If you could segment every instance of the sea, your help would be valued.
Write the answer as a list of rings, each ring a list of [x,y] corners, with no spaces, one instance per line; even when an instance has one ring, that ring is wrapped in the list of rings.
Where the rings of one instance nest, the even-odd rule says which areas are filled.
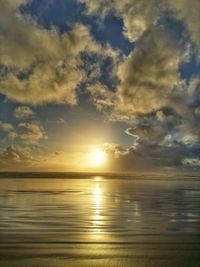
[[[59,175],[55,174],[10,174],[0,174],[0,267],[7,267],[112,267],[200,267],[200,179],[199,175],[155,174],[116,175],[74,174]]]

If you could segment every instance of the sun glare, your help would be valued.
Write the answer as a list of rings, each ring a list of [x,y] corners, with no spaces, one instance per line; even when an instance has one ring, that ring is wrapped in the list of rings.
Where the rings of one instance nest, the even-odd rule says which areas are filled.
[[[104,163],[106,159],[106,155],[104,151],[100,150],[97,150],[93,151],[91,155],[91,159],[93,164],[98,166],[103,164]]]

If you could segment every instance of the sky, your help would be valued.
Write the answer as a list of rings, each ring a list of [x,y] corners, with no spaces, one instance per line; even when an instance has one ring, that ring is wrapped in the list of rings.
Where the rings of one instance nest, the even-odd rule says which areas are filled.
[[[1,171],[101,171],[124,172],[162,170],[177,170],[200,171],[200,26],[199,20],[200,8],[200,0],[120,0],[6,0],[0,0],[0,167]],[[102,160],[95,162],[95,156],[102,156]]]

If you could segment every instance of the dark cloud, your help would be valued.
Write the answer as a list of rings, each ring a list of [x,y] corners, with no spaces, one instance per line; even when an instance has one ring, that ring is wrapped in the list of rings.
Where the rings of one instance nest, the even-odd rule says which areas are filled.
[[[180,0],[176,1],[170,0],[165,1],[168,5],[168,9],[171,10],[176,18],[182,21],[191,37],[192,41],[196,44],[197,50],[200,51],[200,27],[199,20],[200,8],[200,4],[199,0],[193,0],[189,1],[185,0]]]
[[[107,114],[111,113],[111,120],[119,121],[126,121],[130,126],[125,132],[133,138],[133,145],[127,149],[119,149],[120,145],[110,145],[109,150],[113,156],[128,167],[134,169],[136,165],[145,165],[146,161],[151,166],[167,166],[198,165],[200,155],[199,155],[200,127],[199,129],[200,80],[199,75],[192,77],[188,83],[182,79],[180,71],[180,66],[189,61],[191,54],[191,43],[195,44],[198,50],[200,46],[199,37],[199,25],[198,20],[200,9],[199,1],[193,0],[190,3],[186,0],[174,2],[170,0],[156,1],[114,1],[96,1],[80,0],[80,2],[85,3],[88,15],[94,15],[104,18],[110,11],[122,19],[124,27],[124,36],[135,43],[134,49],[128,56],[123,58],[114,68],[115,74],[119,82],[114,93],[110,93],[102,84],[101,89],[92,92],[96,101],[96,106],[102,110],[110,110]],[[179,33],[174,34],[172,30],[160,24],[162,16],[166,16],[166,11],[179,23],[181,23],[185,31]],[[196,7],[191,12],[190,6]],[[186,41],[187,34],[191,39]]]
[[[182,169],[185,167],[199,167],[200,153],[200,146],[191,146],[180,143],[174,142],[174,145],[166,146],[154,144],[138,144],[137,147],[133,146],[127,149],[122,148],[118,145],[112,146],[107,150],[106,150],[109,156],[112,167],[117,168],[117,170],[125,171],[144,170],[161,170],[164,168],[178,169]]]
[[[117,73],[120,80],[121,81],[117,91],[119,102],[117,106],[121,113],[124,113],[128,115],[147,114],[153,112],[171,104],[172,99],[183,94],[182,82],[179,73],[179,66],[182,60],[180,52],[176,43],[167,32],[166,33],[162,27],[155,27],[145,33],[137,43],[136,47],[132,53],[118,66]]]

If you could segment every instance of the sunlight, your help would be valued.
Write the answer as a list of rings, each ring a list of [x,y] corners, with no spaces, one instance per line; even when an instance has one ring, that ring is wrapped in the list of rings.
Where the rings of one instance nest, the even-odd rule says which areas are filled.
[[[92,164],[97,166],[101,165],[105,162],[106,158],[106,155],[104,151],[99,149],[94,150],[91,154],[91,158]]]
[[[98,214],[98,207],[100,206],[101,198],[101,189],[98,183],[97,182],[94,193],[95,194],[95,198],[96,210]]]
[[[102,220],[101,209],[102,193],[101,188],[98,182],[97,182],[93,192],[94,196],[94,208],[93,223],[95,227],[94,229],[95,233],[100,233],[101,231],[101,222]]]
[[[98,182],[102,180],[102,177],[100,176],[95,176],[94,179],[97,183]]]

